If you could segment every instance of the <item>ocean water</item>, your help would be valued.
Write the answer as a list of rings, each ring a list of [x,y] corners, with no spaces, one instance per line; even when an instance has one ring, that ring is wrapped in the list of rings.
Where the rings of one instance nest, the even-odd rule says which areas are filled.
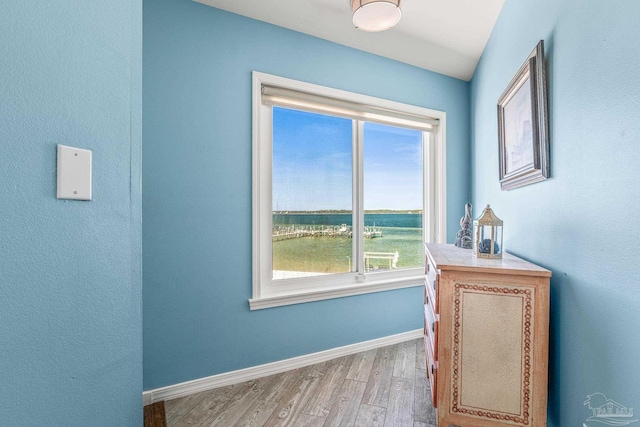
[[[327,214],[305,213],[301,214],[298,213],[294,214],[273,214],[273,225],[338,225],[345,224],[351,227],[352,223],[352,216],[350,213],[346,214]],[[412,228],[422,228],[422,214],[397,213],[389,214],[364,214],[365,226],[393,227]]]
[[[346,236],[326,237],[303,237],[273,242],[273,270],[321,273],[334,273],[353,271],[352,239]],[[365,240],[365,252],[384,252],[393,253],[397,251],[399,255],[397,268],[423,267],[423,256],[422,214],[365,214],[365,226],[372,227],[382,232],[382,237]],[[310,226],[328,226],[351,225],[351,214],[277,214],[273,216],[274,226],[291,225]],[[388,269],[388,260],[369,260],[373,269]]]

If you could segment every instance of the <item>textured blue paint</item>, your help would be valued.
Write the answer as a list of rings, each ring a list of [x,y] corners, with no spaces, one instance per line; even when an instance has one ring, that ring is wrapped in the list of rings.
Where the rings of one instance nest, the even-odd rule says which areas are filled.
[[[142,421],[142,392],[141,235],[140,152],[141,148],[142,6],[139,0],[39,2],[28,0],[4,0],[0,9],[0,191],[0,426],[139,426]],[[93,149],[93,202],[56,200],[56,143]]]
[[[420,328],[422,324],[422,292],[420,287],[249,312],[251,289],[251,74],[253,70],[446,111],[448,123],[447,132],[449,239],[453,240],[469,194],[469,116],[467,83],[302,34],[184,0],[157,0],[144,3],[143,125],[144,227],[144,389],[150,389]]]
[[[559,427],[581,425],[591,413],[583,404],[588,393],[600,392],[628,407],[640,408],[640,370],[637,365],[640,348],[640,294],[638,290],[640,229],[637,224],[640,207],[640,120],[640,58],[637,53],[640,40],[640,4],[633,0],[623,0],[604,4],[591,0],[508,0],[499,19],[471,83],[472,149],[472,190],[475,207],[490,203],[504,223],[504,248],[553,270],[552,284],[549,425]],[[552,179],[508,192],[501,192],[498,184],[496,105],[498,97],[540,38],[545,40],[550,88],[551,161]]]

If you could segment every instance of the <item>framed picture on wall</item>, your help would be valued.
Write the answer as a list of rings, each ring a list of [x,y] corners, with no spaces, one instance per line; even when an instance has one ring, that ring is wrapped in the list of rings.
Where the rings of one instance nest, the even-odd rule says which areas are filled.
[[[546,179],[550,176],[549,155],[548,104],[547,98],[546,71],[544,55],[544,43],[541,39],[501,96],[498,101],[499,171],[501,190],[509,190]]]

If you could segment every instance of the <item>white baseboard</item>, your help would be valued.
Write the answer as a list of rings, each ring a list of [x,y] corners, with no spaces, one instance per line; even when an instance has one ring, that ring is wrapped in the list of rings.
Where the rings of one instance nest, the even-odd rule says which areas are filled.
[[[239,383],[284,372],[302,367],[324,362],[328,360],[385,346],[392,345],[423,337],[423,329],[418,329],[412,331],[354,344],[274,362],[193,380],[143,392],[143,406],[160,401],[169,400],[216,388]]]

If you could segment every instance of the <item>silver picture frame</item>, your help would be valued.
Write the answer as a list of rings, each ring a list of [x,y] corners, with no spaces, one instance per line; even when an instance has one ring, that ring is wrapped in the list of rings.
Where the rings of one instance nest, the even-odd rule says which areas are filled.
[[[501,190],[510,190],[547,179],[550,175],[548,109],[546,71],[544,53],[544,41],[541,39],[498,100],[499,172]]]

